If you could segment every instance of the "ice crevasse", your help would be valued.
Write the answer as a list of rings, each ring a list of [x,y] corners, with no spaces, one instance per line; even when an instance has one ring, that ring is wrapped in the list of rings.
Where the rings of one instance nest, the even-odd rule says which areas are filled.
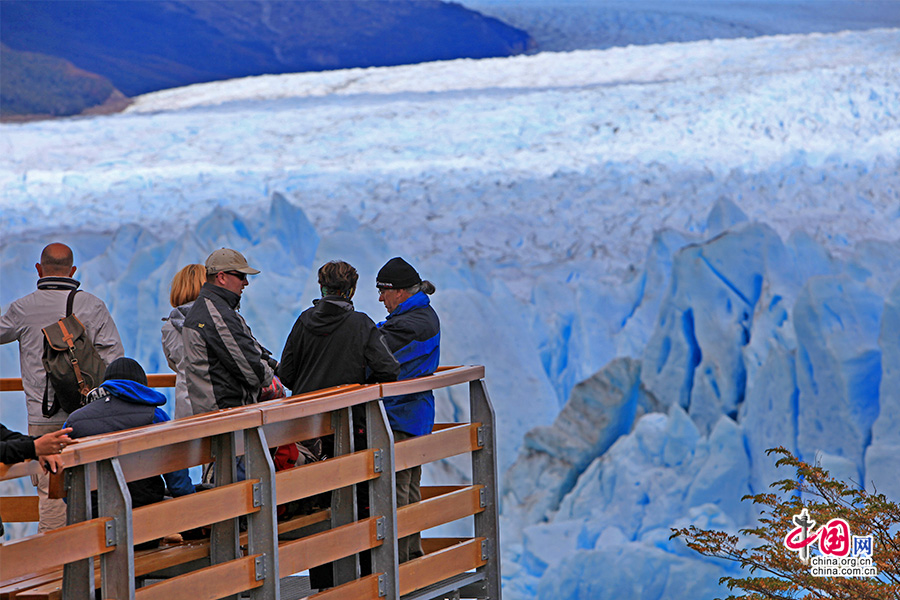
[[[677,539],[670,541],[671,528],[689,525],[731,531],[754,524],[756,509],[741,496],[765,491],[770,483],[790,475],[777,469],[765,449],[783,445],[806,461],[818,462],[836,476],[900,500],[896,458],[900,449],[900,343],[900,269],[895,260],[898,243],[862,241],[843,257],[835,257],[801,231],[784,240],[766,224],[749,221],[733,203],[721,199],[709,214],[707,237],[672,246],[666,232],[656,233],[643,276],[655,282],[646,287],[631,318],[639,318],[643,306],[654,311],[646,343],[639,355],[619,357],[573,388],[568,401],[551,425],[531,428],[503,482],[504,588],[507,598],[571,599],[658,598],[710,598],[728,594],[718,577],[739,573],[735,565],[698,556]]]

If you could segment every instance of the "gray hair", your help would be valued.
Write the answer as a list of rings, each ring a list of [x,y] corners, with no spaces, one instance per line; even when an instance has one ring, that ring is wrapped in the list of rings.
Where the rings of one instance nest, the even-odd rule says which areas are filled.
[[[421,291],[428,295],[432,295],[436,290],[435,285],[431,282],[427,280],[424,280],[419,283],[407,288],[403,289],[411,296]]]

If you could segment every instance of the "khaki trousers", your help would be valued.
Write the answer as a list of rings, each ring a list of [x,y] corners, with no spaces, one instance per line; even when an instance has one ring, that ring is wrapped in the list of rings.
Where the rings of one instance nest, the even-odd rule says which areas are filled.
[[[398,508],[421,500],[420,484],[422,469],[420,465],[396,473],[396,492]],[[421,544],[421,535],[417,533],[398,540],[398,558],[400,563],[423,556],[424,554]],[[395,441],[405,440],[415,436],[403,432],[393,431]]]
[[[43,471],[40,475],[32,476],[32,483],[36,486],[39,499],[39,517],[38,532],[44,532],[66,526],[67,522],[67,505],[63,499],[48,499],[49,474]],[[29,435],[37,437],[56,431],[61,428],[57,425],[29,425],[28,431]]]

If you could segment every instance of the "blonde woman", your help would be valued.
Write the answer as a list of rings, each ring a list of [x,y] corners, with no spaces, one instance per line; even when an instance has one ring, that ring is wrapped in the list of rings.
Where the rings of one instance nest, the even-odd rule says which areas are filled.
[[[173,279],[170,294],[170,304],[174,307],[168,317],[163,319],[164,323],[162,327],[162,345],[170,368],[176,372],[175,405],[174,418],[179,419],[193,414],[188,394],[183,365],[184,352],[182,340],[182,329],[185,318],[199,294],[201,287],[206,281],[206,270],[204,265],[198,264],[189,264],[180,270]]]

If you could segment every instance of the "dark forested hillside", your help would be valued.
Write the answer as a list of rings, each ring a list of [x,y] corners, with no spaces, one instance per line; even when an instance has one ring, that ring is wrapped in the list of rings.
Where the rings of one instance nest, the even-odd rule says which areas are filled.
[[[11,49],[64,58],[76,67],[107,79],[127,96],[196,83],[251,75],[404,64],[455,58],[503,56],[524,52],[532,42],[526,33],[456,4],[427,0],[188,0],[184,1],[152,0],[70,0],[63,2],[37,2],[25,0],[4,0],[0,5],[0,39]],[[4,98],[15,96],[12,81],[2,77]]]
[[[2,68],[0,75],[0,118],[14,119],[26,116],[62,116],[78,114],[90,109],[99,110],[102,106],[112,110],[119,110],[128,104],[128,100],[105,78],[79,69],[67,60],[37,53],[15,51],[0,43],[0,64]]]

